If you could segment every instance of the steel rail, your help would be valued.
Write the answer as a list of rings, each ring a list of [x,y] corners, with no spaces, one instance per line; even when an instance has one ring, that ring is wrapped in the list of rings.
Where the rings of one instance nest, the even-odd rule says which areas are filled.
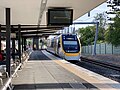
[[[81,57],[81,61],[87,62],[90,63],[101,66],[107,68],[112,69],[118,71],[120,71],[120,66],[118,66],[108,63],[98,61],[90,59],[83,57]]]

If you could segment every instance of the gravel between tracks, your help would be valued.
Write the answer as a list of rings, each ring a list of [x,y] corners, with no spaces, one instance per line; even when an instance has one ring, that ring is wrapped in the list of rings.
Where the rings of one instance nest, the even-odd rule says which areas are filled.
[[[90,55],[82,55],[82,57],[83,57],[94,60],[100,60],[98,61],[103,62],[116,65],[116,66],[120,66],[120,54],[118,55],[94,55],[96,56]]]

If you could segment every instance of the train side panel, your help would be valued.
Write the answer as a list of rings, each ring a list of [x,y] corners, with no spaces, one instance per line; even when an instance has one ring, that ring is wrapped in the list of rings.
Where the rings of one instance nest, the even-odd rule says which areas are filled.
[[[53,53],[58,55],[62,58],[68,60],[80,60],[81,50],[81,46],[80,41],[76,35],[61,35],[59,36],[55,38],[53,38],[55,39],[50,41],[54,43],[54,44],[50,46],[52,47],[47,48],[49,49],[46,49]]]

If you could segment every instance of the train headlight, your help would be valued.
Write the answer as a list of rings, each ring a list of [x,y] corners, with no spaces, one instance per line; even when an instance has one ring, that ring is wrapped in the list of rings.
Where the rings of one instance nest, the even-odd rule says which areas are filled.
[[[81,61],[81,59],[78,60]]]

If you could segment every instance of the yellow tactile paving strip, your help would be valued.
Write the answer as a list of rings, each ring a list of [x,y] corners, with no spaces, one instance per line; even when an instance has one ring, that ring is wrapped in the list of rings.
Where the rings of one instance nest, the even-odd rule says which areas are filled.
[[[93,74],[95,73],[89,73],[87,69],[86,71],[85,69],[75,65],[73,65],[68,62],[64,60],[57,60],[55,56],[51,55],[50,54],[45,52],[45,54],[48,54],[49,58],[53,59],[53,61],[69,71],[73,73],[83,79],[92,84],[101,90],[120,90],[120,83],[114,81],[104,77],[96,74],[94,76]]]
[[[120,90],[120,88],[118,89],[112,87],[108,85],[107,86],[108,82],[107,84],[103,82],[106,82],[104,80],[100,81],[102,80],[97,80],[96,78],[92,77],[89,76],[88,78],[88,74],[83,71],[79,70],[78,70],[70,65],[71,64],[63,63],[62,60],[54,60],[54,62],[55,62],[63,67],[76,75],[85,80],[99,88],[101,90]],[[113,83],[109,82],[109,84],[113,84]],[[113,82],[115,83],[114,84],[119,84],[117,83]]]

